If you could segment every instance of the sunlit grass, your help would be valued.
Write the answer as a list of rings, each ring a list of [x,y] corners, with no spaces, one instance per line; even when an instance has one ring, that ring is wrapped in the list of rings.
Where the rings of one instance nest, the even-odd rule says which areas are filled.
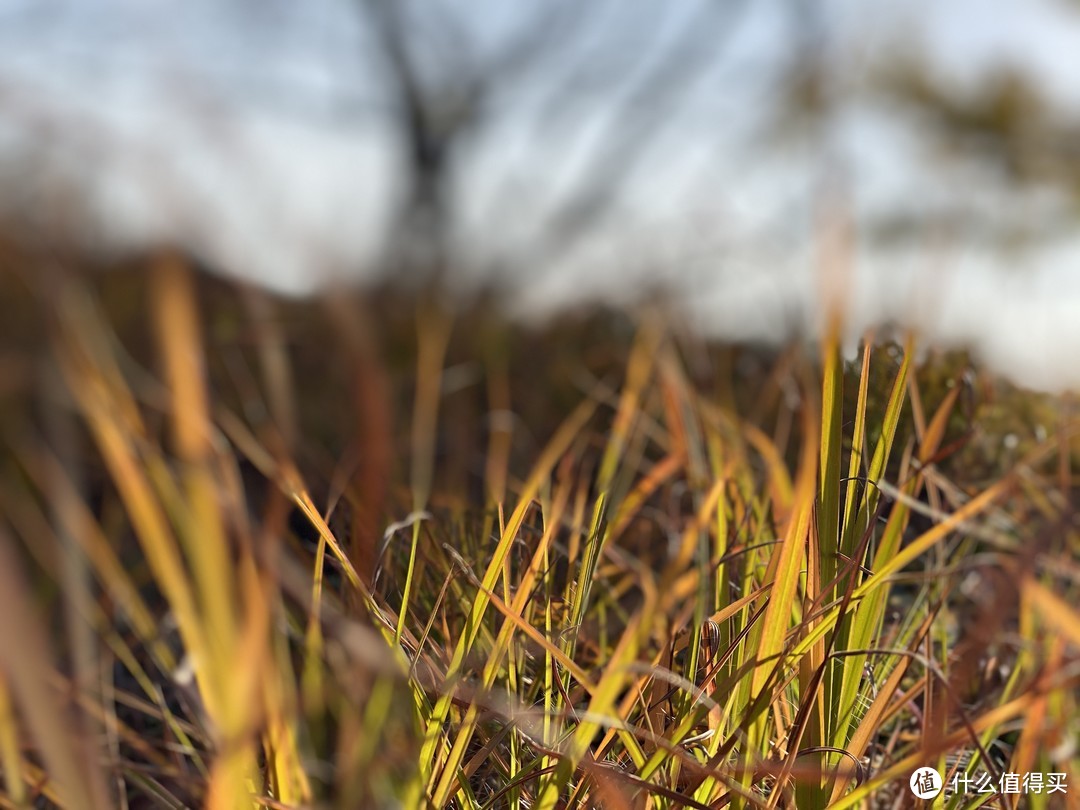
[[[803,807],[889,806],[907,794],[907,776],[921,764],[1004,772],[1064,772],[1077,782],[1080,547],[1072,506],[1075,422],[1067,401],[1027,395],[1024,415],[1055,416],[1056,424],[1008,424],[1008,452],[988,471],[994,442],[1004,442],[999,400],[955,358],[916,368],[913,345],[864,343],[853,363],[841,357],[838,322],[815,354],[796,347],[779,355],[704,346],[652,311],[633,330],[568,322],[531,336],[499,322],[490,306],[454,316],[431,296],[378,308],[341,296],[321,307],[247,298],[194,277],[177,257],[162,257],[133,288],[145,304],[119,317],[115,286],[66,278],[48,291],[30,281],[17,294],[43,314],[41,358],[57,379],[50,393],[27,387],[6,408],[0,598],[0,757],[3,807]],[[1058,796],[998,797],[1002,807],[1056,807]],[[948,799],[950,808],[985,806],[975,794]],[[993,412],[997,433],[978,421]]]

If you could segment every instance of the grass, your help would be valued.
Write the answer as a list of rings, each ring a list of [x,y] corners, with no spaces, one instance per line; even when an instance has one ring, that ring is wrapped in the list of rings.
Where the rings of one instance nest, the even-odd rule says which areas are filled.
[[[842,358],[836,321],[816,352],[711,346],[681,332],[663,315],[568,317],[537,333],[502,324],[492,303],[452,316],[433,294],[287,303],[197,276],[175,255],[105,277],[7,273],[0,435],[4,443],[0,537],[0,807],[122,807],[799,808],[908,806],[907,777],[923,764],[945,773],[1065,773],[1069,794],[957,795],[936,800],[945,808],[1077,806],[1080,678],[1080,536],[1074,513],[1077,422],[1069,400],[1015,391],[952,354],[915,364],[916,346],[864,340],[855,361]]]

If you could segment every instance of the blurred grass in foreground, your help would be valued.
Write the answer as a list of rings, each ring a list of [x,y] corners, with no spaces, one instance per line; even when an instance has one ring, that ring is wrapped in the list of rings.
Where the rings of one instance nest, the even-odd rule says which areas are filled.
[[[866,343],[854,364],[841,360],[834,329],[818,355],[704,345],[657,314],[569,316],[537,332],[508,326],[489,302],[452,317],[433,293],[288,303],[199,276],[168,254],[127,272],[76,277],[44,266],[3,273],[0,529],[0,758],[3,807],[800,807],[894,806],[916,766],[991,772],[1066,772],[1073,802],[1079,790],[1080,538],[1074,512],[1077,421],[1069,400],[1020,392],[971,370],[962,356],[936,356],[916,370],[911,347]],[[1061,796],[968,796],[949,798],[944,806],[1059,807]]]

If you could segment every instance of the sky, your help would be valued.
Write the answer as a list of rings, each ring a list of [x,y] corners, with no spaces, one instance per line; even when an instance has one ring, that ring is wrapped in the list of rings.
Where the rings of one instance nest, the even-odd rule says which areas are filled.
[[[1076,226],[1076,189],[1049,182],[1019,184],[977,151],[945,146],[925,114],[882,95],[872,81],[898,62],[916,61],[957,99],[975,95],[1006,68],[1028,79],[1063,120],[1080,121],[1080,7],[1065,0],[997,0],[991,7],[975,0],[827,0],[814,6],[792,0],[660,4],[631,0],[577,4],[538,57],[520,67],[513,46],[535,21],[536,2],[424,0],[411,21],[425,80],[434,84],[499,60],[483,125],[462,144],[453,179],[455,280],[464,288],[496,282],[525,319],[592,300],[624,304],[657,287],[681,305],[698,329],[725,338],[779,340],[794,333],[813,333],[821,320],[823,233],[850,218],[848,321],[853,334],[886,320],[916,326],[933,342],[966,346],[1020,383],[1046,388],[1080,387],[1072,346],[1080,346],[1080,230]],[[293,294],[306,294],[338,279],[374,281],[402,195],[403,168],[385,62],[371,24],[346,0],[191,0],[183,5],[149,0],[0,0],[0,207],[16,212],[26,228],[47,228],[61,210],[93,246],[117,252],[168,242],[185,244],[215,270]],[[793,59],[809,54],[822,60],[830,114],[815,125],[785,118],[781,98]],[[593,183],[599,166],[618,177],[602,211],[578,237],[548,250],[549,224]],[[633,98],[634,80],[687,25],[703,27],[684,55],[698,66],[650,98]]]

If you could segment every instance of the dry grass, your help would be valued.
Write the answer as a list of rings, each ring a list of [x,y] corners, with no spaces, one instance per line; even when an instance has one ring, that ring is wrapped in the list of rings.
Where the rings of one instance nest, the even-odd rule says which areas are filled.
[[[491,303],[453,317],[434,295],[285,303],[198,277],[175,255],[103,279],[46,274],[8,256],[4,279],[0,565],[0,757],[3,807],[613,807],[907,807],[907,777],[919,764],[1000,773],[1065,773],[1070,795],[954,796],[943,807],[1066,807],[1079,796],[1080,535],[1073,510],[1076,419],[1067,400],[1018,393],[946,356],[914,369],[911,346],[865,344],[858,362],[844,363],[833,332],[816,357],[702,345],[659,316],[568,318],[535,334],[501,324]]]

